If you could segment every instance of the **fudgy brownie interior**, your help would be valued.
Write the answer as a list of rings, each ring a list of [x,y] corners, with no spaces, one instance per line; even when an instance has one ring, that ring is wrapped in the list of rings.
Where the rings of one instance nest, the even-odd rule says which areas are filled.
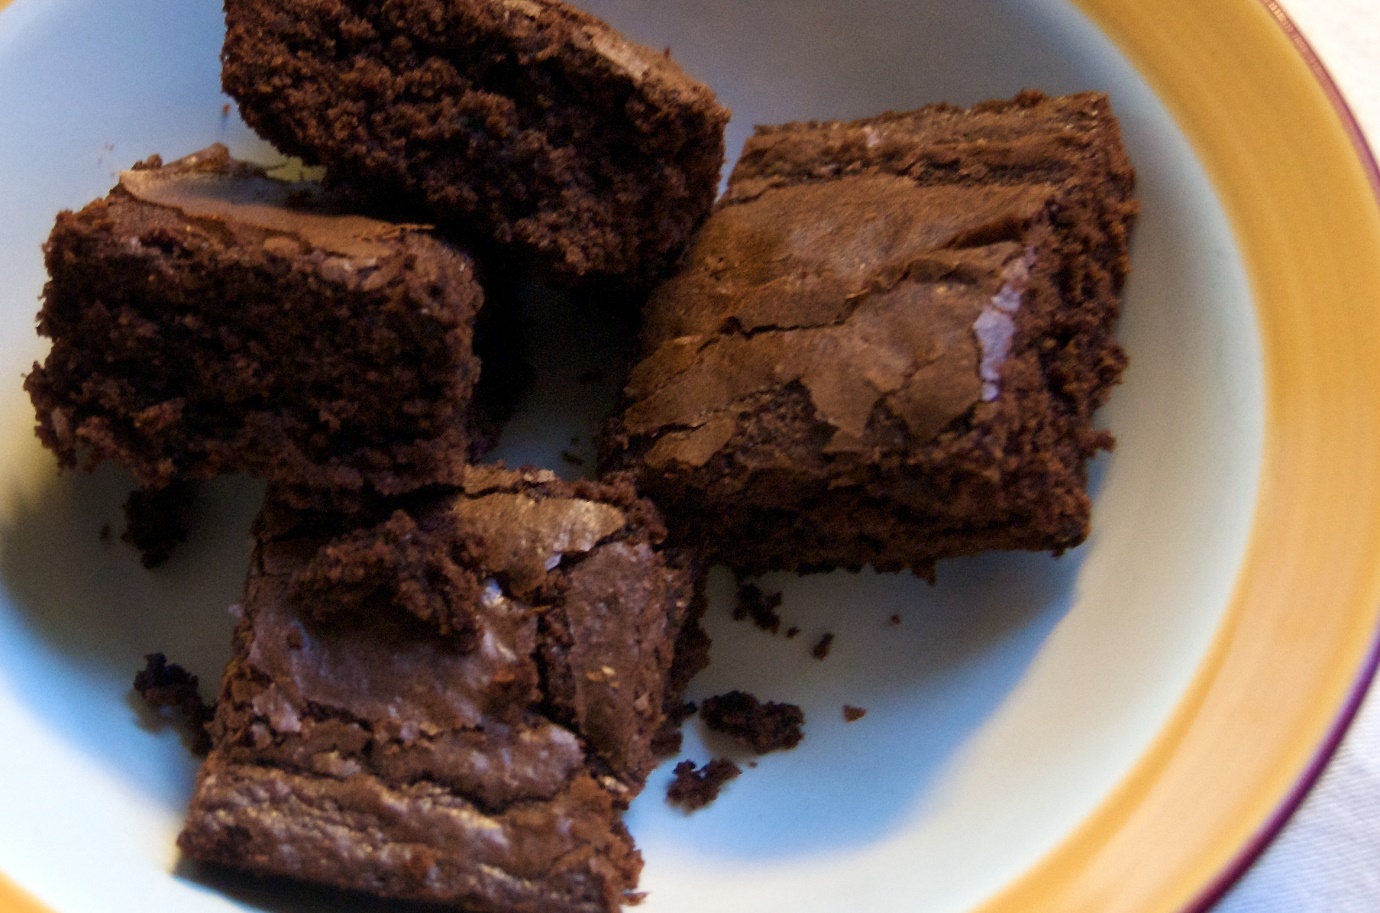
[[[109,197],[60,216],[45,249],[50,276],[37,326],[53,343],[50,354],[25,380],[37,411],[39,437],[66,465],[112,458],[150,489],[163,489],[174,481],[245,471],[316,494],[327,502],[367,491],[390,495],[447,480],[470,445],[471,397],[480,368],[472,350],[474,322],[483,297],[470,257],[423,230],[341,212],[312,185],[277,182],[216,146],[166,166],[155,160],[124,173]]]
[[[223,84],[250,125],[282,150],[327,167],[328,182],[364,193],[414,202],[429,220],[489,238],[562,279],[598,278],[645,284],[666,269],[712,204],[723,159],[723,128],[729,116],[706,87],[685,74],[668,56],[634,44],[593,16],[558,0],[416,0],[406,3],[357,3],[344,0],[227,0]]]

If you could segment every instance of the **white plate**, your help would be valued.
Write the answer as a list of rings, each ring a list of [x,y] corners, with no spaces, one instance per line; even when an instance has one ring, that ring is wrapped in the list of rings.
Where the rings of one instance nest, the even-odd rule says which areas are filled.
[[[1053,93],[1091,89],[1109,91],[1139,174],[1142,203],[1121,336],[1132,358],[1125,382],[1099,417],[1120,442],[1096,467],[1093,539],[1067,556],[998,555],[941,564],[938,585],[867,573],[765,581],[785,589],[784,616],[804,633],[790,641],[727,619],[732,584],[725,574],[713,578],[713,666],[692,685],[692,698],[736,687],[805,707],[807,738],[796,751],[763,757],[706,810],[687,817],[663,803],[670,765],[656,773],[628,819],[646,859],[644,911],[947,913],[970,909],[1028,870],[1093,812],[1156,738],[1203,661],[1228,605],[1252,524],[1265,424],[1261,353],[1245,274],[1221,206],[1187,142],[1159,100],[1109,41],[1065,2],[758,0],[592,0],[585,5],[651,46],[667,46],[734,111],[728,147],[736,151],[753,123],[868,115],[942,100],[965,104],[1035,86]],[[205,0],[18,0],[0,16],[0,328],[0,712],[0,872],[59,913],[336,909],[299,894],[182,867],[173,846],[195,767],[173,733],[153,723],[128,695],[144,652],[163,651],[214,684],[229,647],[228,605],[238,598],[257,486],[230,480],[211,487],[194,539],[161,571],[146,573],[128,547],[98,538],[104,524],[120,529],[118,508],[129,483],[115,470],[59,476],[31,437],[32,416],[18,378],[45,349],[31,329],[43,276],[40,247],[56,212],[104,194],[120,169],[154,152],[172,158],[220,140],[249,157],[272,157],[224,107],[218,85],[219,5]],[[549,373],[497,455],[569,470],[558,456],[574,433],[588,441],[587,407],[570,408]],[[827,661],[811,659],[809,648],[826,629],[837,636]],[[691,724],[684,754],[702,762],[712,754]],[[841,705],[866,707],[866,718],[846,725]]]

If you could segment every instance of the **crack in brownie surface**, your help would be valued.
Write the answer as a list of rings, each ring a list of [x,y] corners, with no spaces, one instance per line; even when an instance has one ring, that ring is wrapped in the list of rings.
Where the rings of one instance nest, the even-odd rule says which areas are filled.
[[[1111,442],[1091,421],[1126,362],[1112,335],[1126,272],[1126,248],[1133,214],[1133,175],[1105,97],[1091,93],[1060,98],[1026,94],[964,110],[942,105],[849,123],[805,123],[758,128],[735,169],[725,196],[692,243],[678,273],[658,287],[647,306],[642,358],[629,376],[626,411],[604,443],[602,465],[628,467],[664,510],[679,540],[701,546],[742,574],[864,566],[931,574],[935,560],[999,547],[1063,551],[1088,535],[1085,460]]]

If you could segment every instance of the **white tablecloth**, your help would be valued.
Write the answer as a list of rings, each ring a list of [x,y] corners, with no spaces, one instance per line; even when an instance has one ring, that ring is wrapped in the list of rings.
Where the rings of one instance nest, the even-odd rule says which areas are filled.
[[[1285,830],[1235,888],[1223,900],[1213,913],[1380,913],[1380,688],[1373,688],[1356,721],[1324,775]],[[1312,44],[1342,90],[1375,148],[1380,149],[1380,0],[1280,0],[1284,8]]]

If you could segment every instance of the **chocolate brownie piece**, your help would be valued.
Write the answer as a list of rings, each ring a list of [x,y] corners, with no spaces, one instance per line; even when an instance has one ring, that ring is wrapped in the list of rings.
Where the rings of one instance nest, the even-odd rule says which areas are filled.
[[[698,770],[693,760],[686,760],[677,764],[673,771],[674,777],[667,790],[667,798],[670,803],[681,807],[688,812],[697,810],[711,804],[718,796],[727,783],[741,775],[742,771],[737,764],[727,758],[713,758]]]
[[[727,693],[706,698],[699,709],[701,719],[710,730],[728,735],[746,745],[759,754],[795,748],[803,738],[804,713],[799,706],[782,702],[760,701],[755,695],[735,689]]]
[[[1121,375],[1126,358],[1112,335],[1126,273],[1134,177],[1105,95],[1087,93],[1054,99],[1031,92],[964,110],[944,105],[847,123],[800,123],[757,129],[734,172],[726,195],[696,238],[679,273],[656,290],[647,308],[643,359],[632,371],[627,409],[605,446],[604,464],[630,467],[681,538],[702,545],[744,575],[764,570],[870,566],[931,574],[935,559],[993,549],[1065,550],[1083,541],[1090,526],[1085,461],[1112,438],[1092,426],[1092,415]]]
[[[472,351],[473,324],[483,298],[469,257],[421,229],[338,212],[313,184],[279,182],[216,146],[165,166],[154,159],[124,173],[109,195],[76,213],[61,213],[45,250],[50,275],[37,328],[54,341],[50,354],[25,380],[37,412],[39,437],[67,465],[113,458],[152,491],[174,482],[242,470],[313,492],[393,494],[446,480],[469,443],[468,416],[479,367]]]
[[[194,858],[263,874],[286,876],[389,897],[455,904],[472,911],[613,911],[635,886],[642,860],[618,817],[656,763],[651,740],[680,694],[669,687],[677,636],[691,615],[696,575],[686,556],[661,548],[663,528],[652,504],[638,498],[625,478],[607,484],[558,482],[549,472],[470,467],[457,490],[415,498],[369,526],[349,526],[336,517],[283,509],[273,494],[256,524],[257,543],[234,645],[212,728],[214,748],[199,774],[181,847]]]
[[[414,202],[439,223],[478,232],[563,278],[621,278],[638,285],[653,279],[673,260],[713,202],[723,158],[723,128],[729,116],[708,88],[686,75],[667,55],[633,44],[597,18],[558,0],[413,0],[403,3],[361,3],[344,0],[227,0],[222,82],[250,126],[287,152],[327,167],[327,181]]]

